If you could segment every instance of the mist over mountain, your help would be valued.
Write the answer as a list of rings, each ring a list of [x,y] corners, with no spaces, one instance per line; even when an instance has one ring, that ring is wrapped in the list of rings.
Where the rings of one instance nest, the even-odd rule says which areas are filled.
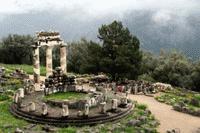
[[[168,50],[175,49],[182,51],[189,57],[192,59],[199,59],[200,55],[200,11],[196,7],[200,6],[200,2],[196,0],[183,0],[182,5],[172,5],[174,1],[169,0],[169,3],[161,3],[153,5],[149,1],[148,5],[146,0],[142,0],[136,7],[137,3],[126,2],[124,5],[116,4],[110,10],[110,7],[98,8],[102,3],[95,3],[91,6],[87,5],[87,3],[84,5],[78,3],[74,6],[68,7],[64,6],[59,9],[50,8],[51,2],[49,5],[43,6],[34,5],[23,9],[18,8],[14,10],[9,9],[6,13],[0,10],[0,38],[5,37],[9,34],[28,34],[35,35],[35,32],[43,30],[52,30],[59,31],[63,39],[67,42],[78,40],[83,37],[87,39],[91,39],[95,41],[99,41],[97,37],[99,27],[103,24],[108,24],[115,20],[122,21],[123,24],[128,27],[132,34],[136,35],[141,42],[141,47],[146,50],[152,51],[154,53],[159,53],[160,49]],[[27,3],[22,2],[19,7],[27,6]],[[55,3],[59,7],[63,4]],[[157,0],[149,0],[153,2]],[[179,2],[179,0],[175,0]]]

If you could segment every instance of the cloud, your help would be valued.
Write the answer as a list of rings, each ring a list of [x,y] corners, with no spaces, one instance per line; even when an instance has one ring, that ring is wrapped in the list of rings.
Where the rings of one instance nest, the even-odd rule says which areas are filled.
[[[170,20],[172,19],[172,14],[173,16],[172,12],[171,12],[167,10],[163,10],[156,12],[152,17],[152,19],[155,23],[163,25],[167,25]]]
[[[78,10],[79,7],[81,9],[80,14],[83,10],[85,14],[81,14],[84,15],[89,15],[94,16],[98,15],[102,16],[106,14],[112,13],[113,14],[122,14],[127,11],[132,10],[166,10],[175,11],[179,13],[182,12],[190,12],[198,9],[200,5],[200,1],[198,0],[73,0],[75,1],[69,0],[37,0],[7,0],[5,1],[1,1],[0,8],[0,14],[19,14],[32,12],[51,11],[51,12],[60,10],[73,11]]]

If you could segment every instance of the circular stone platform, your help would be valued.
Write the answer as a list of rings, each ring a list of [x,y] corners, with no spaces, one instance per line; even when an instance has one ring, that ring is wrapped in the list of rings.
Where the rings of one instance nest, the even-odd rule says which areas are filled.
[[[62,94],[55,96],[55,93],[49,95],[44,97],[44,92],[36,92],[29,94],[23,96],[25,97],[18,99],[18,103],[12,103],[10,107],[10,112],[17,117],[24,119],[30,122],[43,124],[47,124],[56,126],[60,126],[62,127],[72,125],[76,126],[91,125],[113,121],[118,120],[126,116],[131,112],[133,107],[133,103],[129,100],[128,100],[126,105],[122,104],[121,99],[125,94],[116,94],[112,91],[108,91],[106,94],[108,96],[105,104],[106,111],[102,114],[102,102],[105,102],[103,99],[105,95],[104,93],[96,91],[93,92],[58,92]],[[100,100],[98,101],[95,106],[91,104],[88,111],[88,115],[84,115],[85,111],[85,106],[88,102],[87,98],[92,99]],[[62,113],[63,109],[63,104],[68,106],[69,115],[67,117],[63,117]],[[118,103],[116,109],[113,110],[113,99],[117,99]],[[46,104],[46,109],[48,113],[45,115],[41,114],[44,110],[43,105]],[[30,106],[33,102],[35,106],[34,111],[30,111]],[[74,98],[75,93],[77,93],[78,98]],[[66,94],[66,98],[62,96]],[[67,97],[68,96],[72,96],[73,93],[73,97]],[[19,104],[20,101],[20,106]]]

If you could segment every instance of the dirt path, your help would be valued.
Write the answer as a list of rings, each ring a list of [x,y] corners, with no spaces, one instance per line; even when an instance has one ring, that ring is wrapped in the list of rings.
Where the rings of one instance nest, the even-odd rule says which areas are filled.
[[[147,105],[151,111],[160,122],[161,124],[159,127],[158,131],[162,133],[164,133],[168,130],[171,129],[180,129],[181,131],[181,133],[196,133],[197,129],[200,128],[200,117],[197,117],[189,115],[184,113],[178,112],[173,110],[171,106],[158,102],[152,97],[150,97],[142,95],[130,95],[129,97],[134,100],[138,101],[139,103],[143,103]]]

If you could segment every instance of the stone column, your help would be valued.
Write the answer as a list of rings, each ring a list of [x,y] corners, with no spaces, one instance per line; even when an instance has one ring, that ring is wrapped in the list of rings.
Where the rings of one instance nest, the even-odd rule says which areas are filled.
[[[89,114],[89,105],[87,104],[85,104],[84,112],[84,116],[88,116]]]
[[[29,112],[34,112],[36,109],[35,103],[33,102],[31,102],[29,106]]]
[[[24,89],[23,88],[19,88],[18,90],[19,94],[19,97],[24,98]]]
[[[66,45],[61,45],[60,48],[60,65],[63,72],[63,73],[67,73],[67,52]]]
[[[46,103],[43,103],[42,106],[42,115],[45,116],[48,114],[48,111]]]
[[[49,77],[52,73],[52,46],[47,46],[46,49],[46,77]]]
[[[62,112],[61,113],[62,117],[68,117],[69,116],[69,112],[68,105],[62,105]]]
[[[112,99],[112,106],[111,104],[112,110],[116,110],[118,106],[118,100],[116,99]]]
[[[18,104],[16,103],[18,103],[19,93],[17,91],[14,95],[14,103]]]
[[[102,102],[101,104],[100,102],[101,108],[101,113],[106,113],[106,102]]]
[[[33,61],[34,69],[33,67],[34,72],[33,76],[34,74],[34,81],[35,83],[39,83],[40,81],[40,67],[39,52],[39,48],[37,45],[35,48],[34,46],[33,57]]]

